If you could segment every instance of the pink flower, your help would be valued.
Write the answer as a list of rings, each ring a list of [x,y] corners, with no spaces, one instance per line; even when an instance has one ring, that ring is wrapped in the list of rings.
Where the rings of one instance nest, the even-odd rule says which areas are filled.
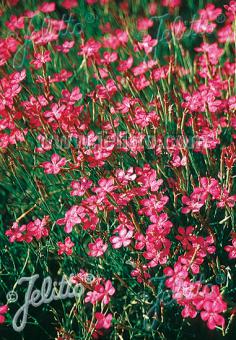
[[[133,57],[131,56],[126,60],[122,60],[120,61],[118,66],[117,69],[120,72],[125,72],[132,67],[133,63]]]
[[[181,160],[181,157],[176,153],[174,153],[172,161],[170,162],[172,166],[177,168],[182,166],[186,166],[187,162],[187,157],[185,156],[184,155]]]
[[[139,18],[137,24],[137,29],[140,31],[144,30],[148,30],[148,28],[152,27],[154,23],[153,22],[153,21],[148,18]]]
[[[8,0],[8,1],[11,6],[15,6],[19,1],[20,0]]]
[[[37,136],[37,140],[41,143],[41,146],[36,148],[35,151],[39,153],[46,153],[44,152],[48,151],[52,149],[52,140],[47,140],[46,137],[40,134]]]
[[[216,27],[216,24],[208,21],[207,19],[201,18],[200,19],[193,21],[192,25],[191,26],[192,30],[193,30],[197,33],[212,33]]]
[[[71,196],[83,196],[88,189],[92,186],[92,181],[88,179],[85,176],[78,181],[73,181],[71,182],[71,186],[73,190],[71,192]]]
[[[236,200],[236,195],[229,196],[229,192],[225,189],[223,189],[220,195],[220,197],[216,198],[220,201],[218,202],[217,203],[217,207],[224,208],[226,206],[230,207],[228,208],[233,208],[235,204]]]
[[[104,52],[102,62],[103,64],[108,65],[113,62],[115,62],[118,58],[118,54],[115,52]]]
[[[132,241],[133,231],[131,230],[128,231],[126,228],[123,228],[118,232],[119,236],[114,236],[110,237],[110,242],[112,243],[112,247],[115,249],[121,248],[122,246],[127,247],[131,242]]]
[[[163,272],[164,272],[165,275],[170,277],[170,278],[166,280],[166,286],[169,288],[173,289],[173,288],[176,284],[181,285],[184,280],[188,277],[188,272],[185,266],[183,266],[180,264],[176,262],[174,266],[174,271],[172,268],[168,267],[165,268]]]
[[[94,291],[91,292],[91,291],[87,293],[85,300],[85,302],[89,302],[93,304],[95,304],[99,301],[102,301],[103,304],[108,304],[110,301],[110,296],[114,295],[115,291],[115,289],[112,285],[111,281],[109,280],[105,282],[105,286],[100,283],[96,284],[95,288],[94,286]]]
[[[53,103],[51,106],[51,110],[49,111],[44,112],[44,116],[47,118],[49,123],[55,121],[55,120],[59,120],[61,118],[65,111],[66,106],[64,105],[58,105],[57,103]]]
[[[89,291],[86,296],[84,301],[87,303],[89,302],[94,305],[99,301],[100,301],[100,296],[98,292],[94,291]]]
[[[134,49],[136,52],[137,48],[140,50],[144,50],[146,54],[149,54],[157,44],[158,41],[155,39],[151,39],[153,38],[149,35],[145,35],[142,41],[143,42],[138,42],[137,47],[136,45]]]
[[[148,7],[148,11],[151,16],[154,16],[156,13],[158,5],[156,2],[152,2],[150,3],[149,3]]]
[[[137,100],[127,97],[123,97],[123,99],[122,103],[120,102],[119,101],[116,105],[116,109],[122,113],[123,114],[125,114],[130,111],[134,104],[136,104]]]
[[[14,222],[11,228],[5,232],[5,235],[9,236],[9,241],[12,242],[25,242],[30,243],[33,239],[34,238],[38,240],[44,237],[48,236],[49,232],[48,228],[45,227],[47,224],[49,217],[50,216],[44,216],[42,220],[38,219],[35,220],[23,225],[19,226],[17,222]]]
[[[64,0],[61,4],[61,6],[67,9],[70,9],[78,6],[78,0]]]
[[[27,232],[28,236],[30,235],[34,237],[38,240],[49,235],[49,231],[48,230],[45,226],[47,225],[49,218],[49,216],[44,216],[43,220],[37,219],[27,224]]]
[[[136,241],[135,248],[137,250],[141,250],[145,247],[146,243],[146,239],[143,234],[139,233],[135,233],[134,237],[137,242]]]
[[[137,268],[132,271],[131,274],[132,277],[136,277],[137,282],[141,283],[148,280],[150,277],[151,279],[151,275],[148,273],[147,272],[148,267],[146,265],[142,265],[141,268]]]
[[[168,66],[164,66],[162,67],[153,69],[152,72],[152,78],[156,81],[158,81],[162,79],[166,79],[168,76],[169,72],[169,68]]]
[[[218,301],[211,301],[207,300],[203,305],[203,311],[201,311],[200,315],[203,321],[207,321],[207,325],[209,329],[214,329],[218,326],[222,327],[223,328],[225,324],[225,319],[218,313],[220,313],[226,309],[225,303],[221,303]]]
[[[100,328],[109,329],[111,326],[112,314],[110,313],[106,315],[102,314],[104,313],[97,312],[95,313],[95,317],[97,320],[96,325],[96,329],[102,329]]]
[[[16,241],[17,242],[22,242],[24,238],[23,237],[23,233],[26,229],[26,225],[23,225],[20,227],[17,222],[14,222],[11,228],[5,232],[5,235],[9,237],[9,241],[12,243]]]
[[[230,245],[228,245],[224,247],[225,251],[227,251],[229,254],[228,255],[230,259],[235,259],[236,257],[236,239],[235,237],[232,241],[232,246]]]
[[[39,10],[44,13],[49,13],[55,11],[55,4],[56,6],[55,2],[44,2],[40,7],[39,5]]]
[[[168,7],[171,8],[179,7],[181,4],[182,0],[162,0],[162,3],[161,1],[162,6]]]
[[[143,214],[147,216],[155,216],[157,212],[159,212],[158,213],[162,211],[169,200],[169,198],[160,194],[158,198],[157,197],[156,195],[151,195],[150,194],[149,199],[144,199],[140,201],[141,205],[144,207],[137,212],[141,215]]]
[[[18,17],[14,15],[11,15],[10,20],[6,22],[6,26],[12,31],[15,31],[17,29],[23,29],[24,27],[24,19],[26,19],[22,16]]]
[[[181,227],[178,228],[179,235],[176,236],[176,239],[180,241],[184,249],[192,250],[191,249],[192,247],[191,242],[192,238],[192,234],[194,230],[194,227],[192,226],[190,226],[185,229]]]
[[[74,87],[76,88],[73,88],[72,92],[70,92],[67,90],[66,89],[62,90],[63,100],[62,100],[65,104],[69,105],[73,105],[74,104],[82,98],[82,93],[81,95],[79,87]]]
[[[185,318],[189,317],[191,318],[195,318],[197,316],[197,312],[194,307],[190,304],[188,305],[187,303],[181,313],[182,317]]]
[[[182,213],[185,214],[189,213],[190,212],[196,213],[200,211],[201,207],[203,207],[205,204],[208,194],[207,192],[200,188],[195,188],[193,193],[191,194],[190,198],[186,196],[183,196],[182,199],[182,203],[188,206],[183,208],[182,209]]]
[[[217,65],[221,56],[223,55],[224,51],[223,49],[219,47],[217,43],[210,44],[203,42],[200,46],[195,48],[195,51],[206,54],[207,56],[207,61],[209,61],[209,63],[213,65]],[[212,93],[210,97],[210,93],[205,94],[204,90],[204,86],[203,88],[202,95],[207,97],[208,95],[210,99],[211,99],[212,95]]]
[[[7,305],[3,305],[1,306],[0,307],[0,324],[3,324],[5,321],[5,317],[4,313],[5,315],[8,311],[8,307]]]
[[[222,13],[222,9],[220,8],[216,8],[214,4],[210,3],[211,4],[207,4],[205,8],[200,10],[198,12],[201,18],[206,19],[209,21],[213,21],[217,19],[218,16]]]
[[[41,68],[43,65],[44,64],[50,61],[51,61],[50,52],[51,51],[44,51],[41,53],[34,53],[34,58],[36,58],[32,61],[31,62],[32,65],[37,69]]]
[[[233,22],[235,18],[236,12],[236,2],[235,0],[231,0],[233,1],[230,1],[229,5],[225,5],[224,7],[227,11],[227,13],[226,14],[230,22]]]
[[[64,229],[66,233],[70,233],[71,232],[74,225],[81,223],[82,219],[85,215],[84,209],[76,205],[74,205],[67,211],[64,218],[58,219],[56,223],[59,225],[64,225],[65,223],[65,227]]]
[[[51,162],[43,162],[41,165],[42,168],[43,166],[45,174],[58,174],[61,170],[61,168],[65,165],[67,161],[66,158],[59,158],[61,157],[57,154],[53,154],[51,157]]]
[[[112,285],[111,281],[109,280],[107,280],[104,286],[100,284],[99,284],[95,286],[95,290],[99,295],[99,300],[102,301],[103,304],[108,304],[110,301],[110,296],[113,296],[115,292],[115,288]]]
[[[142,74],[141,76],[140,74],[140,76],[133,79],[133,82],[138,91],[140,91],[145,88],[149,86],[150,85],[150,81],[145,77],[146,76]]]
[[[90,38],[87,42],[80,46],[80,52],[77,54],[87,57],[91,57],[96,55],[101,47],[101,43],[96,41],[92,38]]]
[[[141,62],[139,65],[132,68],[132,72],[134,75],[135,76],[142,75],[140,74],[145,74],[145,71],[146,73],[149,69],[147,62],[143,61],[145,62]]]
[[[212,195],[212,199],[219,199],[221,193],[221,189],[219,185],[218,180],[217,180],[213,178],[202,177],[201,179],[200,177],[200,182],[201,188],[202,188],[206,191],[211,195]]]
[[[104,241],[100,238],[97,238],[94,243],[89,243],[88,246],[89,250],[88,255],[94,257],[98,257],[103,255],[107,249],[108,245],[105,243],[102,242]]]
[[[121,169],[117,169],[116,172],[116,177],[119,182],[123,185],[127,185],[129,182],[130,181],[134,181],[136,177],[136,174],[134,174],[134,171],[132,167],[125,171]]]
[[[181,21],[171,23],[170,26],[170,28],[172,32],[177,39],[181,39],[183,36],[186,30],[186,27],[184,23],[180,20]]]
[[[86,2],[90,5],[94,4],[98,1],[96,0],[86,0]]]
[[[73,249],[72,249],[74,245],[75,244],[71,241],[70,237],[66,237],[64,245],[62,242],[58,242],[57,244],[59,248],[58,253],[58,255],[62,255],[64,253],[67,255],[71,255],[73,251]]]
[[[161,179],[157,179],[157,175],[155,170],[150,167],[151,166],[147,164],[146,163],[142,169],[137,168],[136,172],[139,176],[137,180],[137,183],[143,187],[147,189],[150,189],[151,192],[155,192],[159,190],[160,186],[163,184],[163,180]]]
[[[229,25],[226,25],[220,29],[219,29],[217,33],[218,39],[219,42],[222,43],[230,42],[233,43],[234,41],[234,32],[232,28],[231,24],[227,24]],[[227,66],[226,64],[225,66]]]
[[[73,47],[75,42],[73,40],[71,41],[64,41],[62,45],[57,45],[56,47],[57,51],[64,53],[68,53],[72,47]],[[77,3],[77,0],[76,1]]]
[[[198,253],[196,249],[196,255],[194,256],[195,253],[194,250],[193,250],[188,253],[184,255],[179,257],[179,262],[183,265],[187,267],[191,270],[193,274],[199,274],[200,270],[200,266],[204,261],[204,259],[200,257],[197,257]]]
[[[108,179],[103,178],[98,181],[99,187],[94,188],[93,191],[98,194],[104,196],[102,195],[106,195],[106,193],[111,193],[116,187],[114,185],[114,180],[112,177]]]

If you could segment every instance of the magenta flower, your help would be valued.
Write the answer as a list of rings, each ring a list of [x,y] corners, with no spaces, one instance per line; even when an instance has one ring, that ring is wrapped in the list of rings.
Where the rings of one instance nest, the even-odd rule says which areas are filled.
[[[111,281],[109,280],[108,279],[105,283],[105,285],[103,285],[100,283],[96,284],[93,291],[89,291],[86,296],[85,298],[85,302],[89,302],[93,304],[95,304],[99,301],[102,301],[103,304],[108,304],[110,301],[110,296],[113,296],[115,292],[115,288],[112,285]]]
[[[203,305],[204,310],[200,312],[201,317],[203,321],[207,321],[207,325],[209,329],[214,329],[218,326],[223,328],[225,324],[225,320],[223,316],[218,313],[220,313],[225,310],[226,306],[225,307],[225,303],[221,303],[218,301],[206,301]]]
[[[84,177],[77,181],[73,181],[71,182],[71,186],[73,190],[71,192],[71,196],[83,196],[87,190],[91,187],[93,182],[85,177]]]
[[[112,285],[111,281],[109,280],[107,280],[104,286],[100,284],[95,287],[95,291],[99,294],[99,300],[103,301],[102,302],[102,303],[107,304],[110,302],[110,296],[113,296],[115,292],[115,288]]]
[[[99,186],[93,189],[94,192],[100,195],[106,195],[106,193],[111,193],[117,187],[115,186],[114,185],[114,180],[115,179],[111,178],[108,179],[103,178],[99,180],[98,183]]]
[[[27,226],[27,234],[32,236],[36,238],[38,240],[49,235],[49,231],[46,227],[47,224],[49,219],[49,216],[44,216],[43,220],[37,219],[28,223]]]
[[[59,247],[58,251],[58,255],[62,255],[64,253],[67,255],[71,255],[73,251],[73,249],[72,249],[74,245],[75,244],[71,241],[70,237],[68,237],[66,238],[64,243],[60,242],[57,243],[58,247]]]
[[[59,225],[64,225],[65,223],[65,227],[64,229],[66,233],[70,233],[71,232],[74,225],[81,223],[82,219],[85,215],[84,209],[83,208],[76,205],[74,205],[67,211],[64,218],[58,219],[56,223]]]
[[[96,41],[92,38],[90,39],[80,47],[80,52],[77,54],[82,55],[88,57],[90,57],[96,55],[101,47],[101,43],[97,41]]]
[[[149,54],[157,44],[158,41],[155,39],[151,39],[153,38],[149,35],[145,35],[147,36],[144,36],[142,42],[138,42],[136,49],[143,50],[144,50],[146,54]]]
[[[126,228],[123,228],[118,232],[119,236],[114,236],[110,237],[110,242],[112,243],[112,247],[115,249],[121,248],[123,245],[123,247],[127,247],[131,242],[132,241],[133,231],[131,230],[128,231]]]
[[[104,313],[97,312],[95,313],[95,317],[97,320],[96,325],[96,329],[102,329],[100,328],[109,329],[111,327],[112,315],[111,313],[110,313],[106,315],[102,314]]]
[[[232,245],[228,245],[224,247],[225,251],[229,253],[228,255],[230,259],[236,259],[236,239],[235,237],[232,241]]]
[[[61,4],[61,6],[67,9],[71,9],[72,8],[77,7],[78,3],[78,0],[64,0]]]
[[[200,210],[204,205],[206,201],[207,193],[202,194],[200,191],[199,193],[195,193],[191,194],[190,198],[187,196],[183,196],[182,199],[182,203],[186,205],[186,207],[182,208],[182,213],[185,214],[189,213],[190,212],[194,213],[198,213]]]
[[[8,307],[7,305],[3,305],[1,306],[0,307],[0,324],[3,324],[5,321],[5,315],[8,311]]]
[[[182,0],[162,0],[161,4],[164,6],[169,7],[171,9],[177,7],[179,7],[181,4]]]
[[[35,59],[31,61],[31,64],[36,68],[34,69],[39,69],[45,64],[50,61],[51,61],[50,52],[51,51],[45,51],[41,53],[35,53],[34,56]]]
[[[41,165],[42,168],[43,166],[45,174],[58,174],[61,170],[61,168],[65,165],[67,161],[66,158],[59,158],[61,157],[57,154],[53,154],[51,157],[51,162],[43,162]]]
[[[56,3],[54,2],[44,2],[43,4],[39,6],[39,10],[44,13],[48,13],[56,11],[55,10]]]
[[[97,238],[94,243],[89,243],[88,246],[89,250],[88,255],[94,257],[98,257],[103,255],[107,249],[108,245],[105,243],[102,242],[104,241],[100,238]]]

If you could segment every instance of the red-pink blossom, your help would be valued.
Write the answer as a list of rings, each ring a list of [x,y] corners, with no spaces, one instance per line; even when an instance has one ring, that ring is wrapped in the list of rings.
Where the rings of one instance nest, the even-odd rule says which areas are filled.
[[[229,253],[228,255],[230,259],[235,259],[236,257],[236,238],[233,238],[232,241],[232,245],[228,245],[224,247],[225,251]]]
[[[61,168],[65,165],[67,161],[65,157],[59,158],[61,157],[57,154],[53,154],[51,157],[51,162],[42,162],[40,166],[44,168],[44,172],[47,174],[58,174],[61,170]]]
[[[7,305],[3,305],[1,306],[0,307],[0,324],[3,324],[5,321],[5,315],[8,311],[8,307]]]
[[[104,241],[100,238],[97,238],[94,243],[89,243],[88,246],[89,250],[88,255],[94,257],[98,257],[103,255],[107,249],[108,245],[105,243],[102,242]]]
[[[109,329],[111,327],[112,315],[111,313],[110,313],[106,315],[102,314],[104,313],[97,312],[95,313],[95,317],[97,320],[96,325],[96,329],[102,329],[100,328]]]
[[[64,253],[67,255],[71,255],[73,251],[73,249],[72,249],[74,245],[74,243],[72,242],[70,237],[68,237],[66,238],[64,243],[60,242],[57,243],[58,247],[59,247],[58,251],[58,255],[62,255]]]
[[[112,242],[112,247],[115,249],[121,248],[123,245],[123,247],[127,247],[131,243],[133,234],[133,231],[131,230],[128,231],[126,228],[122,228],[118,233],[118,236],[112,236],[110,239],[111,244]]]

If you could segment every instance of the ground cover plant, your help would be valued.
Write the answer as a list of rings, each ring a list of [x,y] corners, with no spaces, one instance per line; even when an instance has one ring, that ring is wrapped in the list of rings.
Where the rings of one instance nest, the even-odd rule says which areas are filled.
[[[236,1],[144,0],[115,1],[103,0],[67,0],[51,2],[28,0],[9,0],[0,2],[0,235],[1,239],[0,276],[0,339],[55,339],[59,340],[90,339],[234,339],[236,331],[236,231],[235,227],[236,97],[235,57],[236,35]]]

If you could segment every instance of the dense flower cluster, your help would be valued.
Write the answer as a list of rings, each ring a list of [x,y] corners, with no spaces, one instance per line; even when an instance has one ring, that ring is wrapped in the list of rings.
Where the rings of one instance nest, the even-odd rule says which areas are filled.
[[[18,222],[14,222],[12,226],[9,230],[7,230],[5,234],[9,237],[9,241],[12,242],[25,242],[29,243],[33,241],[33,239],[39,240],[44,237],[47,237],[49,234],[49,230],[46,226],[48,223],[49,216],[45,216],[42,220],[38,219],[37,219],[26,224],[19,226]]]

